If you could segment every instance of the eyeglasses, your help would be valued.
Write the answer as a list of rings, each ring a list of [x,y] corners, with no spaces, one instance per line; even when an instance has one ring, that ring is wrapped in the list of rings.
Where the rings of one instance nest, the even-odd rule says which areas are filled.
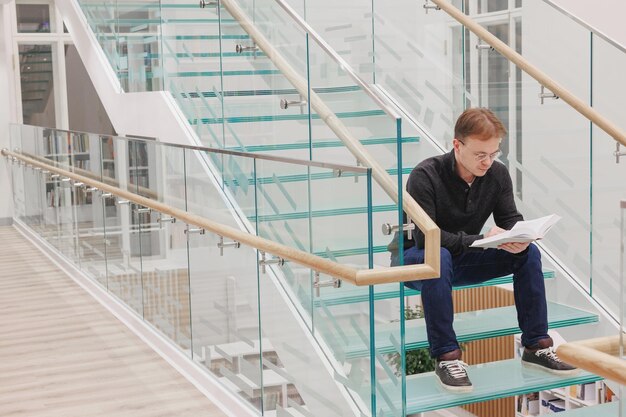
[[[482,152],[474,153],[475,161],[479,162],[483,162],[484,161],[488,158],[492,161],[493,161],[499,157],[502,153],[502,152],[503,151],[499,150],[491,154],[489,154]],[[461,144],[465,145],[465,144],[462,140],[457,139]]]

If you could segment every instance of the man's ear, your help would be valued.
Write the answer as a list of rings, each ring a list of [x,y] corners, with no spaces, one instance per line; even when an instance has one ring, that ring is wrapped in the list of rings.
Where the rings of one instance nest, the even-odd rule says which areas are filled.
[[[452,145],[453,143],[453,149],[456,151],[458,151],[460,147],[461,143],[457,138],[453,138]]]

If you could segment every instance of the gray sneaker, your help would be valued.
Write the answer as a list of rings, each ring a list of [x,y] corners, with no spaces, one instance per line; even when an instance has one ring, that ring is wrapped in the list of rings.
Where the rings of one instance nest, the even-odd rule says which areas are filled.
[[[446,389],[453,392],[471,392],[473,388],[472,384],[467,374],[467,367],[468,365],[460,360],[443,360],[441,361],[437,361],[435,370],[435,374],[438,378],[442,386]]]
[[[522,364],[525,366],[537,368],[558,375],[574,375],[579,373],[579,369],[564,362],[559,359],[553,347],[549,347],[544,349],[540,349],[533,351],[525,348],[522,357]]]

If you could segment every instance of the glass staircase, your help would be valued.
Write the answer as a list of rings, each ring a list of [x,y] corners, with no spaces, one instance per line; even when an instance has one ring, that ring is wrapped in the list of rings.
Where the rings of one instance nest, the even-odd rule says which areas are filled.
[[[240,1],[238,6],[269,41],[295,75],[290,78],[256,44],[225,7],[173,2],[79,2],[88,22],[127,93],[165,89],[173,95],[200,142],[212,150],[167,146],[148,141],[90,137],[86,139],[100,164],[83,168],[102,178],[111,177],[128,190],[220,222],[240,225],[251,233],[339,263],[360,268],[389,266],[387,246],[391,238],[378,232],[382,223],[398,224],[402,211],[365,168],[349,167],[357,160],[307,98],[317,95],[394,180],[401,195],[403,180],[419,161],[442,152],[450,133],[449,123],[440,131],[428,120],[450,121],[460,107],[448,106],[439,114],[427,109],[419,122],[386,107],[378,92],[373,97],[334,56],[307,33],[274,0]],[[349,406],[328,404],[299,370],[313,357],[293,351],[298,344],[275,329],[280,318],[269,306],[280,304],[281,293],[269,285],[258,264],[259,253],[217,258],[214,247],[220,242],[217,236],[204,237],[175,222],[162,231],[164,217],[156,213],[124,215],[119,205],[102,201],[102,224],[84,223],[73,207],[80,204],[74,196],[56,204],[55,222],[45,218],[45,200],[38,203],[44,213],[28,216],[28,196],[17,196],[24,222],[50,237],[49,224],[55,224],[50,239],[58,248],[93,273],[102,284],[170,338],[262,415],[341,415],[347,408],[363,415],[404,415],[598,380],[586,372],[574,377],[559,378],[522,368],[518,359],[472,366],[470,372],[476,388],[472,394],[451,395],[438,388],[431,372],[411,377],[393,368],[391,358],[426,346],[422,319],[404,320],[405,301],[417,294],[398,283],[366,287],[314,288],[319,276],[309,269],[290,262],[270,270],[331,365],[328,375],[345,388],[344,400]],[[457,331],[463,342],[518,333],[513,307],[456,314]],[[81,165],[79,156],[64,150],[69,133],[15,129],[16,147],[67,167]],[[596,323],[598,315],[569,306],[553,294],[549,306],[551,328]],[[457,99],[467,92],[447,67],[436,76]],[[49,183],[39,181],[37,174],[14,167],[14,176],[39,188],[39,195],[48,196]],[[528,159],[522,167],[507,158],[519,184],[534,180]],[[519,203],[523,213],[533,217],[541,195],[525,192]],[[220,294],[214,294],[213,274],[233,273],[219,281]],[[276,161],[276,157],[302,158],[323,164]],[[393,82],[392,67],[374,78]],[[555,241],[569,239],[568,220]],[[372,66],[363,61],[351,64],[371,74]],[[512,278],[504,276],[485,285],[507,284]],[[452,65],[461,65],[462,51],[457,51]],[[215,167],[216,178],[213,182],[206,163]],[[417,91],[433,91],[429,81]],[[443,138],[443,145],[431,140],[432,135]],[[293,77],[304,82],[294,88]],[[393,97],[397,91],[383,83]],[[187,229],[187,238],[176,237]],[[546,279],[556,275],[547,269]],[[328,163],[343,164],[329,169]]]

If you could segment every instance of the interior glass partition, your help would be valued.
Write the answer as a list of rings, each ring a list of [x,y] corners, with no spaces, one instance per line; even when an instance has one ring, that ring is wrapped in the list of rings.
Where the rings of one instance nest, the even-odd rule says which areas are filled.
[[[146,140],[121,138],[19,125],[11,127],[11,150],[46,166],[11,165],[17,216],[24,225],[50,242],[63,255],[183,351],[259,412],[271,414],[287,410],[346,415],[353,406],[370,415],[374,396],[402,395],[389,389],[393,373],[384,354],[375,347],[375,328],[390,307],[375,300],[374,286],[361,291],[361,299],[341,305],[350,284],[237,242],[175,217],[185,212],[220,227],[247,230],[258,237],[360,270],[374,267],[372,188],[371,169],[204,148],[183,147]],[[217,153],[230,175],[215,174],[208,164]],[[354,405],[345,402],[342,391],[353,397]],[[387,399],[378,408],[387,410],[392,403]],[[147,208],[148,201],[164,208]],[[328,365],[310,368],[321,360]]]

